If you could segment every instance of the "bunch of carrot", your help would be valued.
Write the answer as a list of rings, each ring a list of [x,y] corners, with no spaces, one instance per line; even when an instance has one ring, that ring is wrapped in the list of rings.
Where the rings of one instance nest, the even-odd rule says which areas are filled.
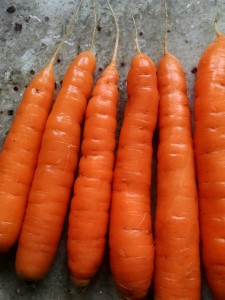
[[[118,91],[117,86],[119,76],[116,65],[119,40],[119,26],[112,7],[108,2],[116,27],[117,33],[112,61],[95,84],[90,101],[96,60],[92,51],[96,24],[96,14],[91,50],[82,52],[73,61],[65,74],[62,86],[50,111],[54,90],[54,61],[64,40],[74,25],[70,27],[50,62],[33,80],[26,90],[2,149],[0,160],[0,251],[7,252],[19,238],[16,260],[16,273],[25,280],[38,280],[46,275],[55,257],[67,210],[77,165],[78,175],[75,181],[69,217],[68,242],[68,263],[74,283],[79,286],[86,287],[99,269],[102,262],[105,248],[107,229],[109,224],[110,267],[118,289],[125,299],[145,299],[153,278],[155,299],[200,299],[200,254],[199,245],[201,236],[203,261],[208,281],[215,299],[225,299],[225,242],[225,191],[224,154],[225,150],[224,125],[225,106],[224,102],[225,70],[225,35],[219,32],[215,21],[217,40],[205,50],[199,64],[196,85],[194,147],[192,142],[191,117],[187,96],[185,75],[180,62],[168,52],[166,36],[167,28],[167,7],[165,2],[166,19],[165,24],[164,54],[159,63],[157,72],[151,59],[141,52],[138,42],[136,25],[134,20],[137,53],[132,60],[127,79],[128,98],[124,115],[117,152],[115,157]],[[155,225],[155,243],[153,240],[150,203],[151,166],[152,162],[152,140],[157,121],[159,125],[156,220]],[[196,167],[199,192],[199,211],[195,172],[194,152],[195,148]],[[80,144],[83,119],[84,123],[83,140]],[[81,147],[81,157],[78,165],[78,154]]]

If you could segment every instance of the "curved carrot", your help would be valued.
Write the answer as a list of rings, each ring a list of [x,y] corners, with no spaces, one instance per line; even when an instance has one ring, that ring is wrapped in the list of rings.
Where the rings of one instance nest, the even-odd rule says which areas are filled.
[[[84,135],[82,145],[82,155],[79,165],[79,174],[75,182],[74,191],[69,218],[68,245],[68,262],[73,281],[79,286],[86,286],[94,276],[98,270],[102,262],[105,246],[111,196],[111,184],[113,175],[115,142],[115,133],[117,125],[116,119],[117,111],[118,91],[117,87],[118,79],[118,72],[116,68],[116,59],[119,37],[119,30],[115,15],[114,16],[117,28],[117,35],[114,54],[112,61],[103,73],[100,79],[98,79],[87,108],[84,129]]]
[[[155,261],[154,284],[154,298],[163,300],[166,299],[200,299],[200,266],[199,243],[199,232],[197,190],[195,178],[193,145],[192,141],[191,124],[191,118],[187,95],[185,75],[182,67],[179,61],[167,51],[166,42],[165,37],[164,54],[159,63],[157,72],[158,86],[160,95],[158,120],[159,126],[158,164],[157,179],[157,198],[155,228]],[[167,30],[166,25],[165,36]]]
[[[127,82],[128,101],[127,102],[122,126],[119,141],[113,181],[112,202],[110,217],[110,231],[109,235],[110,253],[110,264],[117,288],[126,299],[143,299],[147,293],[152,280],[154,250],[151,225],[150,200],[151,167],[152,155],[152,138],[157,119],[158,103],[158,95],[156,75],[154,64],[148,56],[140,52],[136,36],[136,42],[138,53],[133,59],[131,65],[128,75]]]
[[[194,138],[196,157],[197,176],[199,189],[200,217],[200,227],[202,246],[203,261],[206,272],[207,279],[215,299],[225,299],[225,217],[225,191],[224,187],[225,181],[225,174],[224,170],[225,166],[224,160],[225,146],[225,124],[224,126],[225,108],[224,96],[225,90],[225,58],[224,54],[225,44],[225,35],[219,32],[216,25],[217,19],[215,25],[217,36],[216,40],[205,50],[199,62],[195,90],[195,104],[194,108],[195,122]]]
[[[85,113],[87,102],[91,92],[93,81],[93,73],[95,69],[96,63],[94,55],[91,51],[85,51],[76,57],[69,67],[64,77],[62,88],[59,92],[52,110],[48,118],[43,136],[42,142],[34,177],[29,195],[28,204],[19,242],[16,258],[16,271],[19,277],[29,280],[38,280],[44,277],[48,271],[54,259],[60,238],[64,222],[78,158],[78,154],[80,143],[81,125]]]

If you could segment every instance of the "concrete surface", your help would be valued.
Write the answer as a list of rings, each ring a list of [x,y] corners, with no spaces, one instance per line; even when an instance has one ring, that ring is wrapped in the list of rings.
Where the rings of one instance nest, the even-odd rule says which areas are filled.
[[[0,0],[0,140],[0,149],[12,122],[15,112],[25,88],[33,77],[49,60],[55,49],[58,42],[75,11],[78,1],[67,1],[53,0]],[[101,300],[120,299],[114,287],[108,264],[108,251],[106,251],[104,263],[98,275],[87,289],[82,293],[75,289],[70,282],[69,274],[66,261],[66,226],[55,262],[46,278],[38,283],[26,283],[17,278],[14,271],[14,262],[16,246],[8,254],[0,255],[0,299],[49,299],[70,299]],[[196,67],[200,56],[203,50],[214,38],[213,20],[217,11],[221,12],[220,30],[225,32],[225,3],[221,0],[199,0],[168,0],[169,13],[168,38],[168,46],[170,51],[180,59],[185,69],[188,85],[188,92],[191,110],[193,111],[193,91]],[[131,13],[135,17],[138,29],[140,45],[143,51],[151,56],[156,65],[162,54],[162,45],[164,20],[163,1],[151,0],[111,0],[112,5],[118,18],[121,31],[120,45],[118,59],[118,66],[120,73],[120,80],[119,84],[120,98],[118,108],[118,134],[121,124],[126,98],[126,76],[132,56],[135,54],[133,36],[133,28],[131,20]],[[56,78],[56,93],[58,90],[64,73],[72,59],[78,52],[89,48],[91,34],[93,27],[92,1],[84,0],[79,19],[79,25],[74,30],[61,51],[55,68]],[[107,7],[107,2],[103,0],[96,0],[98,16],[98,27],[95,40],[95,51],[97,59],[96,79],[110,61],[114,45],[114,39],[115,33],[113,19]],[[155,192],[155,162],[154,158],[153,169],[152,204],[154,212]],[[211,299],[207,286],[203,280],[202,299]],[[155,145],[157,140],[157,134],[154,140]]]

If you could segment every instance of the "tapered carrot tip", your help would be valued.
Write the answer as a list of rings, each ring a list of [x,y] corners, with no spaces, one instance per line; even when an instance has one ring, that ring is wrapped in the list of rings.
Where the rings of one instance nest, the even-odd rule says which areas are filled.
[[[91,280],[81,279],[75,279],[75,278],[71,276],[71,279],[75,286],[77,287],[82,291],[88,286]]]

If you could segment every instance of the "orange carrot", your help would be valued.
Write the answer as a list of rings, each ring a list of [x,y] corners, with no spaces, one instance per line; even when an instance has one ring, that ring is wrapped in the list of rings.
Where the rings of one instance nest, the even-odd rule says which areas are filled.
[[[6,138],[0,157],[0,251],[5,252],[9,250],[14,244],[18,238],[22,223],[26,207],[28,194],[32,180],[38,154],[41,142],[42,135],[53,98],[55,84],[53,67],[54,63],[54,59],[52,59],[48,66],[43,69],[39,73],[31,82],[27,88],[23,96],[22,101],[19,106],[11,128]]]
[[[157,197],[155,231],[155,262],[154,285],[154,298],[159,300],[170,299],[200,299],[200,266],[199,243],[199,232],[197,190],[195,178],[193,145],[192,141],[191,124],[191,118],[187,95],[185,75],[182,67],[179,61],[172,55],[168,52],[166,44],[167,18],[166,19],[164,49],[164,54],[159,63],[157,72],[158,86],[160,95],[158,119],[159,127],[158,165],[157,180]]]
[[[79,174],[76,180],[74,188],[74,194],[71,205],[71,209],[69,219],[68,244],[68,262],[73,281],[79,286],[86,286],[94,276],[98,270],[102,262],[105,246],[110,204],[111,196],[111,184],[113,175],[115,143],[115,133],[117,125],[116,119],[117,111],[118,91],[117,87],[118,79],[118,72],[116,68],[116,60],[119,37],[119,30],[115,15],[112,11],[116,23],[117,31],[117,35],[114,53],[112,61],[103,73],[101,77],[97,82],[87,108],[82,147],[82,156],[79,165]]]
[[[0,251],[5,252],[9,250],[18,239],[24,216],[29,192],[33,176],[40,147],[42,136],[50,109],[53,98],[54,90],[55,86],[53,66],[58,53],[66,37],[67,37],[74,25],[72,21],[60,44],[49,64],[39,72],[37,76],[31,81],[24,94],[18,109],[11,128],[6,138],[0,157]]]
[[[78,158],[78,154],[80,143],[81,125],[85,113],[87,102],[91,92],[93,81],[93,73],[95,69],[96,63],[94,55],[91,51],[84,51],[74,59],[65,74],[62,87],[57,96],[55,103],[47,121],[42,141],[34,177],[29,195],[28,204],[19,242],[16,258],[16,271],[19,277],[29,280],[38,280],[44,277],[48,271],[54,259],[60,238],[66,213]]]
[[[200,226],[203,261],[206,272],[207,279],[215,299],[225,299],[225,216],[225,174],[224,170],[225,166],[224,160],[225,146],[225,124],[224,126],[225,108],[224,96],[225,90],[225,58],[224,54],[225,42],[225,35],[219,32],[217,26],[217,20],[215,20],[215,29],[217,34],[217,38],[204,52],[199,62],[195,90],[195,104],[194,108],[195,116],[195,123],[194,138],[196,157],[197,176],[199,191],[200,217]]]
[[[112,206],[110,216],[110,234],[109,238],[110,250],[110,264],[117,288],[126,299],[143,299],[147,293],[151,282],[153,270],[154,251],[151,224],[150,201],[151,168],[152,156],[152,137],[156,125],[158,106],[158,93],[155,67],[151,59],[140,51],[137,40],[137,32],[136,35],[136,43],[138,54],[133,58],[128,75],[127,82],[128,101],[126,107],[119,142],[113,181],[112,202]]]

